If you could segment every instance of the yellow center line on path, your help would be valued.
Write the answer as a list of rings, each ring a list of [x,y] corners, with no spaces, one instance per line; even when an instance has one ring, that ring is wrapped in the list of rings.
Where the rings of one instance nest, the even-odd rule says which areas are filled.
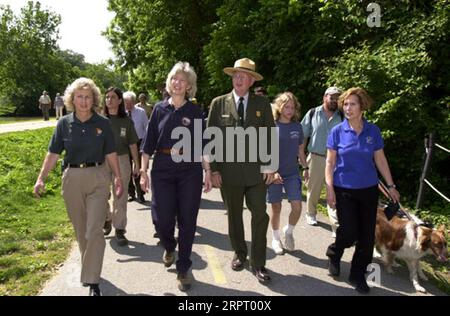
[[[218,258],[216,254],[216,251],[214,247],[208,245],[204,245],[205,252],[207,257],[207,260],[208,264],[211,269],[216,284],[226,284],[227,282]]]

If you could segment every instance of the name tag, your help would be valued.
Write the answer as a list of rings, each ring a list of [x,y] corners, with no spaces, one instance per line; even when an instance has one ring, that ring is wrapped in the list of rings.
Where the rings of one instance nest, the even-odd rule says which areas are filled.
[[[126,128],[121,128],[120,133],[120,137],[126,137]]]
[[[222,118],[228,118],[231,116],[228,114],[222,114]]]

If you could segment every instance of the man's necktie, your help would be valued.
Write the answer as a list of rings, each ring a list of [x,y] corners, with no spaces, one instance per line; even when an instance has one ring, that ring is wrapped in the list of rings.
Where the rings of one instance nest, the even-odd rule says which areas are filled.
[[[243,104],[244,99],[245,98],[241,97],[239,99],[238,109],[238,113],[240,121],[240,125],[243,126],[244,126],[244,102]]]

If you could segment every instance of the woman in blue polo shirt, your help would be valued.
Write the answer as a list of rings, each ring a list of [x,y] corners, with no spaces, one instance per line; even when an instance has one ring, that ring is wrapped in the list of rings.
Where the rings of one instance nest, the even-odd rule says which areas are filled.
[[[339,225],[335,242],[329,246],[326,253],[329,258],[329,274],[337,277],[340,273],[340,262],[344,249],[356,244],[355,250],[351,264],[349,282],[355,286],[358,292],[367,293],[370,289],[366,283],[365,274],[367,267],[372,261],[375,234],[376,218],[378,199],[378,180],[377,169],[388,184],[391,195],[395,202],[399,201],[400,196],[393,182],[388,163],[383,150],[384,144],[379,128],[364,119],[363,112],[369,109],[373,102],[365,90],[361,88],[351,88],[342,94],[339,100],[339,108],[346,114],[344,122],[334,127],[328,137],[327,148],[326,168],[325,172],[327,192],[327,202],[330,207],[336,207]]]

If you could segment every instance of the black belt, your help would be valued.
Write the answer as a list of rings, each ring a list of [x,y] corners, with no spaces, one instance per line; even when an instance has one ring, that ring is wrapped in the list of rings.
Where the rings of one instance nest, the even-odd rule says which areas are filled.
[[[96,167],[102,165],[102,162],[95,162],[93,163],[89,163],[73,164],[69,163],[68,162],[67,167],[72,168],[81,168]]]
[[[312,155],[316,155],[322,157],[326,157],[326,155],[317,153],[311,152]]]
[[[157,152],[160,153],[168,155],[182,155],[183,153],[183,149],[177,150],[179,149],[171,148],[163,148],[161,149],[157,149]]]

